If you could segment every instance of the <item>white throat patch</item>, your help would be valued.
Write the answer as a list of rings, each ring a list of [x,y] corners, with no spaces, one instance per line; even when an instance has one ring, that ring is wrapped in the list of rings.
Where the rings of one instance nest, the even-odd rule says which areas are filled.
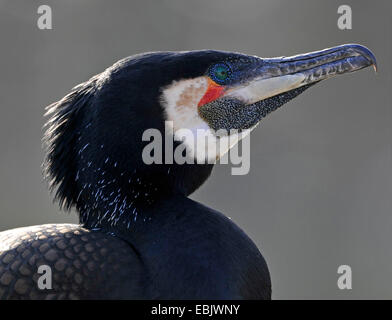
[[[207,159],[209,163],[213,163],[225,154],[244,137],[249,134],[250,130],[243,131],[242,133],[233,133],[229,135],[218,137],[215,133],[201,117],[198,112],[198,104],[204,95],[208,87],[208,79],[205,75],[197,78],[177,81],[174,82],[162,90],[161,102],[164,108],[166,117],[165,121],[170,121],[173,127],[175,140],[183,141],[187,148],[187,150],[200,164]]]

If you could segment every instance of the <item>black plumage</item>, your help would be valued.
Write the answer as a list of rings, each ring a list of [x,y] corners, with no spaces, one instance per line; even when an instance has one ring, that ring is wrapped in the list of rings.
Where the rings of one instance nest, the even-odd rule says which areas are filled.
[[[159,99],[160,89],[175,79],[191,78],[203,75],[211,63],[227,58],[231,54],[211,51],[203,51],[190,54],[160,53],[135,56],[120,61],[102,73],[79,85],[61,100],[49,106],[47,114],[49,118],[44,139],[47,147],[46,174],[60,204],[65,208],[77,207],[80,217],[81,227],[63,225],[61,234],[52,224],[39,230],[49,238],[35,245],[39,248],[43,243],[53,247],[62,263],[61,269],[66,269],[74,264],[74,258],[68,257],[54,244],[70,235],[76,239],[70,250],[82,241],[73,232],[78,231],[90,238],[94,236],[112,241],[111,248],[117,243],[127,243],[129,259],[112,262],[123,272],[119,274],[113,272],[106,276],[118,290],[98,290],[96,286],[105,288],[106,282],[98,284],[91,290],[62,290],[64,283],[73,283],[74,274],[55,279],[53,291],[32,290],[5,290],[0,297],[5,298],[61,298],[204,299],[235,298],[262,299],[269,298],[271,293],[268,269],[262,256],[251,240],[230,220],[223,215],[191,200],[186,197],[199,187],[210,175],[213,164],[162,164],[144,165],[140,155],[145,144],[140,137],[148,127],[164,131],[164,115]],[[100,269],[99,265],[105,257],[90,261],[97,267],[90,271],[82,260],[81,273],[86,284],[97,273],[107,273],[111,270]],[[22,247],[32,247],[34,243],[22,241],[9,234],[3,236],[12,244],[8,253],[15,252]],[[45,262],[44,256],[38,249],[34,252],[38,257],[36,261]],[[22,264],[29,263],[16,253],[14,259]],[[19,270],[12,272],[12,279],[20,278]],[[129,274],[129,281],[124,281],[124,272]],[[38,268],[37,264],[30,267],[32,272]],[[27,281],[26,286],[33,287],[32,281]],[[13,262],[6,261],[3,266]]]

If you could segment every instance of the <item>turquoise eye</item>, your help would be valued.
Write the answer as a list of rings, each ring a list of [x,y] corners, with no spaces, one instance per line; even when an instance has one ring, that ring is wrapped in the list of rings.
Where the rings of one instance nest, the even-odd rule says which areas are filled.
[[[221,63],[213,66],[210,71],[210,76],[212,79],[213,80],[218,83],[222,83],[229,79],[231,72],[230,67],[223,63]]]
[[[228,69],[223,66],[219,66],[215,69],[215,73],[214,74],[216,78],[222,81],[228,78]]]

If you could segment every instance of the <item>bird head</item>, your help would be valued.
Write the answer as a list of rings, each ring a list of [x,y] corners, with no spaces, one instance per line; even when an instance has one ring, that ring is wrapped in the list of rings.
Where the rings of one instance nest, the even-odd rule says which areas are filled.
[[[317,82],[341,74],[356,71],[371,65],[377,66],[374,55],[365,47],[353,44],[340,46],[319,51],[289,57],[263,58],[236,53],[231,53],[212,51],[189,52],[176,54],[175,59],[184,59],[189,67],[182,66],[177,70],[178,74],[173,81],[162,89],[162,104],[165,110],[165,119],[173,122],[174,132],[184,133],[180,129],[189,129],[190,138],[185,134],[181,138],[196,158],[198,150],[193,150],[195,145],[194,141],[195,131],[205,131],[205,135],[212,139],[213,143],[219,144],[221,140],[229,137],[236,143],[243,135],[237,133],[255,128],[265,116],[295,97]],[[201,150],[206,157],[214,160],[229,150],[222,148],[211,148],[211,152],[205,150]],[[193,71],[188,75],[184,71],[188,69]],[[227,148],[233,147],[233,143],[227,143]],[[198,69],[198,73],[193,72],[195,65]],[[205,57],[201,61],[200,56]]]
[[[57,198],[67,207],[74,205],[81,211],[100,210],[99,217],[106,216],[104,205],[116,206],[111,211],[126,205],[120,201],[138,202],[145,204],[163,192],[177,192],[188,195],[200,186],[209,176],[212,168],[212,163],[165,163],[167,153],[171,153],[179,145],[186,146],[183,150],[198,158],[198,151],[190,136],[198,130],[204,132],[215,145],[224,139],[233,138],[235,144],[240,140],[244,131],[248,132],[257,126],[265,116],[295,97],[317,82],[341,74],[352,72],[376,64],[375,56],[366,47],[350,44],[290,57],[264,58],[236,53],[209,50],[182,52],[160,52],[140,54],[121,60],[100,74],[77,86],[64,98],[48,107],[49,118],[45,135],[47,146],[46,170],[52,188],[57,187]],[[147,129],[157,129],[166,140],[165,122],[170,123],[175,135],[168,138],[175,141],[173,150],[163,149],[162,163],[146,164],[141,157],[147,143],[142,138]],[[213,153],[207,152],[207,159],[216,159],[226,152],[234,144],[229,142],[227,149],[215,148]],[[179,139],[175,136],[184,128],[188,132]]]

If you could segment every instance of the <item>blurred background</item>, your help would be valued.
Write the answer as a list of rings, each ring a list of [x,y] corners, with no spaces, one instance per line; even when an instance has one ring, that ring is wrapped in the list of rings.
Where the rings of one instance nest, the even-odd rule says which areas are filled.
[[[266,118],[251,136],[251,169],[247,176],[231,176],[229,164],[216,166],[211,178],[191,198],[225,213],[247,233],[261,250],[270,268],[274,299],[392,299],[392,108],[391,104],[392,74],[392,1],[235,0],[93,1],[38,1],[0,0],[0,230],[43,223],[78,222],[76,212],[64,213],[53,203],[41,174],[41,164],[44,157],[41,145],[44,107],[62,97],[75,85],[102,71],[119,59],[140,52],[166,50],[218,49],[270,57],[308,52],[345,43],[359,43],[369,47],[378,58],[379,72],[375,75],[371,68],[323,82],[303,94]],[[53,15],[53,30],[40,30],[37,26],[37,7],[43,4],[50,5]],[[353,274],[352,290],[338,290],[338,265],[350,264]],[[343,3],[352,7],[352,30],[339,30],[337,9]]]

